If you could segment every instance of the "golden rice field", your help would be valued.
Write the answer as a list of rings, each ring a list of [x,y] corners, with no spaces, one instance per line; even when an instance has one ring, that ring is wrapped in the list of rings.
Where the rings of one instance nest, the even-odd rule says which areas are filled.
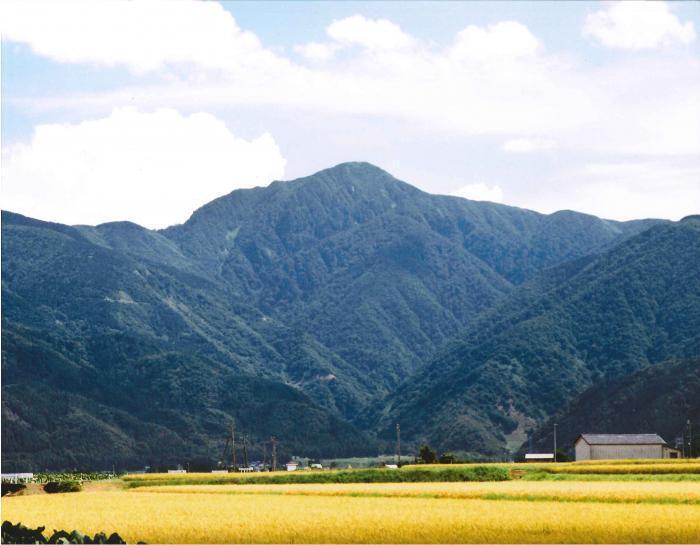
[[[77,529],[87,533],[116,531],[129,542],[166,543],[602,543],[700,543],[700,482],[642,482],[508,481],[484,483],[407,483],[268,485],[192,485],[112,490],[96,487],[81,493],[19,496],[2,499],[3,519],[54,528]]]
[[[589,502],[624,503],[659,503],[700,504],[700,482],[655,482],[645,481],[624,483],[599,481],[588,482],[568,481],[529,481],[515,480],[502,482],[391,483],[304,484],[258,485],[190,485],[145,487],[133,489],[139,493],[221,494],[354,497],[397,497],[451,499],[472,499]]]

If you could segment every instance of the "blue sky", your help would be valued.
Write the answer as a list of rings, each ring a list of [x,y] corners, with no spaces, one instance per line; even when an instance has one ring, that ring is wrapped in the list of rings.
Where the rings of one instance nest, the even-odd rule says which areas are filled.
[[[36,217],[73,224],[129,219],[154,228],[184,221],[197,206],[232,190],[305,175],[345,160],[367,160],[426,191],[494,201],[548,213],[561,209],[573,209],[613,219],[660,217],[675,219],[700,210],[700,3],[694,2],[258,2],[40,3],[10,1],[2,4],[2,207]]]

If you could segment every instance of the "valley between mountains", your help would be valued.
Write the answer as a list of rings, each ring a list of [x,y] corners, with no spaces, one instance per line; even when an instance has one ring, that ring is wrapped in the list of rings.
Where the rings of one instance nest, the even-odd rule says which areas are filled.
[[[393,452],[393,428],[398,421],[408,451],[421,443],[474,458],[496,458],[519,449],[531,428],[543,446],[553,420],[568,424],[573,431],[651,431],[680,429],[689,417],[700,424],[696,392],[690,386],[682,408],[639,414],[651,396],[661,408],[679,405],[667,400],[678,381],[657,379],[672,368],[696,385],[700,353],[700,215],[678,221],[646,220],[618,222],[566,210],[547,215],[503,205],[428,194],[367,163],[345,163],[301,179],[232,192],[198,209],[185,223],[156,231],[127,222],[68,227],[2,211],[2,471],[74,468],[137,468],[219,457],[231,416],[249,437],[252,458],[263,458],[270,436],[278,437],[282,456],[339,457]],[[600,406],[601,387],[626,394],[613,420],[606,411],[585,409]]]

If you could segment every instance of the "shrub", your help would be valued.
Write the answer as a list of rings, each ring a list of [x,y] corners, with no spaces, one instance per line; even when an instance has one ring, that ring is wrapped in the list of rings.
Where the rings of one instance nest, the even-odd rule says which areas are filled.
[[[48,493],[56,493],[77,492],[82,490],[82,486],[79,482],[73,481],[52,481],[45,484],[43,488]]]
[[[109,537],[103,532],[98,533],[92,538],[75,530],[69,533],[65,531],[56,531],[47,539],[42,532],[46,529],[42,526],[35,529],[28,528],[20,523],[14,524],[8,521],[3,521],[1,529],[1,543],[26,544],[44,544],[48,543],[53,544],[61,543],[80,544],[125,544],[126,542],[116,533],[112,533]]]
[[[2,491],[1,495],[4,496],[8,494],[17,492],[26,488],[26,485],[22,483],[16,483],[2,482]]]

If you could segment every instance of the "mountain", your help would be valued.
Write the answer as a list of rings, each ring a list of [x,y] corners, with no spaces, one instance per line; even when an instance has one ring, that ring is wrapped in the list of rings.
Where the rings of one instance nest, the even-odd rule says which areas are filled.
[[[574,212],[560,212],[549,216],[502,205],[427,194],[366,163],[347,163],[292,182],[276,182],[265,188],[238,190],[197,210],[185,224],[161,232],[176,243],[182,252],[214,274],[259,309],[292,326],[313,333],[316,339],[339,355],[361,376],[370,377],[369,393],[376,397],[391,390],[448,340],[460,333],[473,317],[489,307],[521,281],[539,270],[594,252],[648,227],[650,222],[613,222]]]
[[[283,452],[335,453],[366,452],[373,441],[338,417],[337,405],[360,403],[346,388],[361,391],[336,363],[340,360],[310,338],[270,319],[221,286],[200,276],[101,244],[100,228],[92,231],[42,222],[3,212],[2,293],[3,467],[111,467],[140,467],[147,461],[166,463],[218,451],[231,415],[236,417],[241,430],[250,432],[254,445],[276,434]],[[316,402],[291,384],[319,373],[338,376],[344,380],[320,382],[328,387],[314,391]],[[155,233],[144,235],[160,244],[170,245]],[[159,251],[158,259],[170,259],[171,255]]]
[[[402,436],[409,440],[429,442],[443,449],[456,449],[493,456],[502,454],[504,448],[517,448],[525,438],[526,431],[556,412],[589,386],[629,374],[671,358],[689,358],[700,353],[700,219],[690,218],[678,223],[654,226],[601,254],[579,259],[545,272],[526,283],[471,324],[464,335],[373,409],[370,417],[388,438],[394,422],[402,423]]]
[[[673,446],[677,438],[684,437],[686,445],[691,436],[686,422],[691,422],[694,455],[700,454],[700,367],[700,357],[686,360],[662,362],[619,379],[593,386],[585,391],[566,408],[533,433],[532,443],[535,451],[552,450],[554,423],[558,426],[557,441],[563,450],[573,456],[573,441],[582,433],[658,433]],[[523,445],[522,450],[526,451],[528,445]]]
[[[118,464],[167,463],[216,451],[231,415],[252,437],[254,451],[261,453],[264,439],[277,434],[284,452],[292,454],[344,455],[377,452],[367,412],[466,329],[496,335],[487,313],[530,292],[552,266],[565,284],[579,266],[660,222],[656,221],[614,222],[568,211],[547,215],[501,205],[427,194],[366,163],[346,163],[298,180],[233,192],[198,209],[186,223],[156,232],[125,221],[94,226],[69,226],[35,220],[9,212],[2,212],[3,468]],[[538,418],[559,407],[557,400],[538,406]]]

